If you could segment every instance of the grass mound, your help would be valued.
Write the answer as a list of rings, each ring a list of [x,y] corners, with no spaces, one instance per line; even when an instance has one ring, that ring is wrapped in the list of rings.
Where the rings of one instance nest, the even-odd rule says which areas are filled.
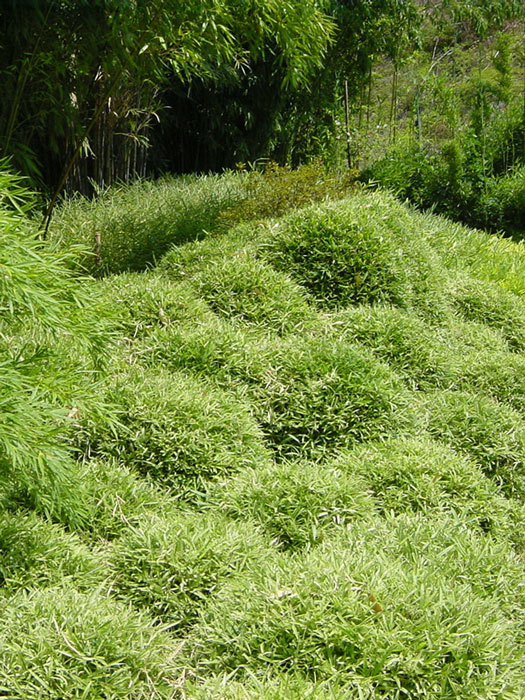
[[[417,515],[358,522],[351,529],[300,559],[281,558],[271,569],[259,570],[250,578],[233,579],[210,603],[202,621],[195,629],[195,662],[200,672],[239,673],[263,668],[303,673],[313,680],[341,681],[358,696],[381,698],[418,697],[446,697],[460,688],[462,697],[472,700],[498,693],[504,685],[510,692],[509,696],[518,700],[525,679],[519,650],[520,630],[518,618],[524,602],[519,596],[522,566],[505,545],[479,536],[451,517],[433,521]]]
[[[421,408],[426,413],[427,429],[431,435],[449,444],[454,448],[469,455],[481,466],[485,473],[494,478],[506,493],[522,498],[525,494],[525,425],[519,413],[487,397],[465,392],[443,391],[426,394],[421,401]]]
[[[489,396],[512,407],[523,414],[525,407],[525,356],[515,353],[486,350],[479,353],[463,357],[458,369],[457,384],[461,389],[472,392],[478,392]]]
[[[176,679],[172,669],[176,658],[176,647],[163,631],[153,628],[151,620],[145,615],[134,612],[130,608],[96,592],[81,593],[72,588],[53,588],[14,595],[3,607],[3,622],[0,632],[0,691],[5,697],[39,700],[44,697],[53,700],[92,698],[107,698],[127,700],[145,700],[149,698],[173,698]]]
[[[293,335],[282,338],[245,333],[230,324],[213,322],[194,328],[180,328],[156,333],[146,339],[139,353],[149,363],[164,362],[169,368],[185,367],[212,377],[226,389],[233,390],[247,402],[267,442],[279,457],[321,457],[324,452],[388,434],[393,431],[413,430],[415,421],[410,394],[396,374],[364,348],[326,337]]]
[[[363,305],[335,313],[327,318],[323,331],[336,338],[352,343],[358,343],[369,347],[374,354],[391,365],[407,382],[412,389],[422,389],[439,386],[449,386],[454,375],[454,355],[440,341],[435,330],[413,313],[393,307],[372,307]]]
[[[393,432],[414,430],[415,416],[410,405],[410,396],[399,377],[370,353],[359,347],[322,338],[299,340],[296,336],[286,340],[270,346],[269,361],[253,392],[255,414],[267,439],[279,457],[292,457],[299,456],[319,458],[328,451],[346,447],[354,443],[385,436]]]
[[[85,256],[83,263],[88,271],[97,275],[142,270],[159,260],[170,246],[203,237],[205,233],[221,227],[219,219],[221,213],[244,198],[242,175],[230,174],[222,176],[190,176],[179,178],[164,178],[154,182],[142,181],[127,187],[114,187],[100,194],[94,202],[81,197],[65,202],[55,214],[50,232],[50,240],[58,247],[67,248],[74,244],[82,243],[92,253]]]
[[[194,324],[183,324],[155,330],[132,348],[132,359],[145,365],[155,367],[160,365],[172,371],[185,370],[204,377],[212,377],[217,381],[228,387],[235,383],[257,383],[269,361],[271,338],[250,326],[236,324],[226,319],[215,316],[205,322]]]
[[[163,327],[187,321],[194,322],[205,318],[210,315],[210,310],[206,303],[189,284],[172,282],[164,276],[158,274],[126,273],[112,276],[102,281],[98,286],[106,302],[114,311],[115,323],[128,338],[135,338],[158,326]]]
[[[442,443],[419,437],[415,438],[394,438],[381,443],[363,445],[342,453],[331,463],[331,467],[357,481],[372,500],[373,508],[376,512],[384,514],[391,513],[398,515],[408,512],[434,514],[454,513],[470,526],[515,543],[520,550],[525,543],[522,527],[525,516],[525,511],[519,502],[515,502],[503,497],[493,480],[483,474],[479,466]]]
[[[50,586],[67,582],[81,588],[90,589],[99,584],[104,575],[102,558],[83,544],[77,536],[66,532],[59,526],[46,521],[31,513],[3,513],[0,523],[0,589],[12,591],[33,586]]]
[[[248,518],[259,524],[279,547],[288,550],[297,550],[314,545],[341,527],[350,527],[355,519],[363,517],[374,509],[365,481],[334,467],[305,462],[285,462],[278,464],[271,464],[261,469],[246,469],[229,480],[213,486],[208,495],[208,506],[221,510],[238,519]]]
[[[318,324],[316,331],[329,337],[365,345],[403,377],[411,389],[426,390],[436,388],[475,391],[509,404],[518,410],[523,410],[525,406],[525,361],[522,355],[509,351],[509,345],[500,331],[475,322],[449,319],[443,325],[431,326],[411,312],[391,307],[379,307],[359,306],[325,316],[323,325]]]
[[[282,333],[289,331],[299,331],[314,313],[309,307],[307,294],[286,275],[275,270],[269,265],[247,254],[240,253],[232,259],[224,259],[209,265],[190,276],[191,281],[202,297],[216,313],[236,321],[253,324]]]
[[[147,610],[155,617],[177,629],[184,628],[194,623],[200,610],[227,579],[233,575],[242,575],[243,570],[249,563],[267,566],[272,554],[271,549],[254,527],[247,523],[239,524],[215,513],[172,513],[169,518],[154,516],[144,517],[115,544],[111,557],[111,568],[115,576],[114,583],[119,596],[134,603],[136,607]]]
[[[425,308],[427,312],[437,312],[440,305],[441,272],[437,261],[430,248],[417,233],[406,209],[387,196],[363,194],[340,202],[307,208],[291,214],[274,224],[265,241],[264,256],[278,268],[290,274],[310,292],[320,306],[327,308],[341,308],[349,305],[363,303],[369,304],[388,303],[404,308]]]
[[[411,214],[422,236],[439,256],[444,265],[452,271],[460,271],[482,280],[495,283],[499,288],[507,290],[521,297],[525,296],[525,245],[497,235],[490,235],[451,221],[446,217],[412,210]]]
[[[212,477],[240,469],[244,466],[263,461],[267,458],[262,442],[262,436],[248,409],[233,397],[206,383],[188,375],[132,367],[115,378],[114,385],[109,389],[108,400],[119,410],[119,424],[111,430],[94,422],[85,427],[88,449],[93,455],[118,458],[123,464],[133,468],[168,486],[193,487]]]
[[[219,237],[212,237],[172,249],[164,258],[160,267],[171,279],[189,281],[217,314],[236,320],[253,324],[279,332],[298,330],[315,313],[308,307],[309,296],[284,273],[278,271],[257,257],[258,240],[262,230],[259,226],[242,225]]]
[[[517,351],[525,351],[525,302],[513,293],[502,289],[494,283],[464,276],[457,276],[451,280],[448,292],[456,309],[465,319],[482,323],[490,327],[501,330],[511,348]]]
[[[346,689],[339,684],[323,681],[313,682],[300,674],[288,674],[283,673],[259,678],[252,676],[243,682],[230,680],[229,674],[213,677],[202,683],[189,681],[185,684],[184,689],[192,700],[297,700],[297,698],[304,698],[310,700],[338,700],[338,698],[345,697]]]
[[[149,481],[139,475],[132,469],[112,458],[103,460],[91,459],[78,466],[78,480],[81,486],[78,491],[78,497],[87,515],[85,533],[89,539],[109,541],[119,537],[123,532],[136,525],[145,516],[151,514],[166,515],[176,509],[177,501],[151,480]]]

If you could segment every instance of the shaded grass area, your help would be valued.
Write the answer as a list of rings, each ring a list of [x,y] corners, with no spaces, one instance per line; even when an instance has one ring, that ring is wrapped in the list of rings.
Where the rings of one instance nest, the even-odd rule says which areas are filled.
[[[243,215],[241,195],[230,210],[213,191],[230,192],[235,176],[183,181],[176,186],[211,201],[223,229],[188,220],[192,235],[178,237],[183,215],[173,206],[172,227],[158,246],[176,243],[153,270],[130,273],[126,254],[141,266],[158,229],[138,226],[138,207],[152,220],[157,192],[162,217],[170,218],[161,201],[170,183],[142,184],[111,199],[111,216],[120,217],[133,232],[104,253],[125,273],[85,282],[85,292],[96,301],[86,313],[105,317],[105,361],[95,371],[90,346],[68,335],[45,339],[48,355],[42,376],[52,376],[58,366],[89,368],[74,391],[53,383],[56,404],[69,416],[58,434],[68,457],[68,508],[43,509],[23,481],[0,481],[0,599],[4,612],[0,635],[0,698],[158,698],[216,700],[317,698],[519,700],[524,696],[525,426],[523,414],[525,321],[520,245],[504,242],[484,243],[483,235],[407,209],[387,194],[356,192],[349,198],[285,212],[267,189],[259,211],[269,218],[236,224],[253,216],[257,198],[252,192]],[[95,222],[110,200],[77,204],[62,212],[62,224],[74,238],[75,211]],[[9,337],[36,341],[36,331],[20,326]]]

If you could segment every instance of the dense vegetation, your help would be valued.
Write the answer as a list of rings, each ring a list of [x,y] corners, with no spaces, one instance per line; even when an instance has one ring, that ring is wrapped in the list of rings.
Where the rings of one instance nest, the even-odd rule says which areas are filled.
[[[34,234],[28,194],[14,176],[2,173],[1,283],[0,554],[0,696],[8,698],[207,698],[400,698],[521,700],[525,691],[524,656],[525,383],[525,273],[523,246],[409,209],[389,195],[350,187],[346,181],[308,165],[304,170],[171,179],[109,191],[97,201],[74,200],[60,209],[44,245]],[[81,277],[82,266],[103,278]],[[308,193],[318,201],[304,205]]]
[[[10,700],[294,700],[298,698],[382,700],[521,700],[525,695],[525,251],[525,55],[522,0],[8,0],[0,4],[0,79],[4,98],[0,105],[0,696]]]
[[[175,1],[8,0],[0,8],[0,21],[7,29],[0,47],[0,78],[5,95],[0,108],[0,153],[39,190],[46,228],[62,192],[94,195],[114,183],[165,173],[221,172],[224,168],[261,169],[269,160],[289,168],[321,158],[332,170],[346,168],[350,177],[383,185],[422,208],[435,210],[463,223],[521,238],[525,229],[524,146],[525,142],[523,4],[520,0],[327,0],[251,2],[249,12],[242,3],[195,0],[181,4]]]

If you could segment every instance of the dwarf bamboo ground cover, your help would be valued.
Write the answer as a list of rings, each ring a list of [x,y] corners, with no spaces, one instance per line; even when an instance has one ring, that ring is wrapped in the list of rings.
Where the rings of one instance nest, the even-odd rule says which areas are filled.
[[[22,214],[3,204],[0,261],[0,594],[0,697],[32,700],[81,698],[201,700],[375,699],[388,700],[521,700],[525,693],[525,473],[523,248],[404,207],[388,195],[356,191],[348,198],[296,208],[271,198],[268,188],[243,200],[241,175],[140,184],[94,201],[64,205],[51,242],[38,241]],[[103,220],[106,245],[101,264],[105,272],[127,270],[98,280],[82,278],[77,271],[93,254],[71,248],[71,241],[88,240]],[[153,261],[174,244],[154,269],[133,273]],[[16,181],[7,178],[1,186],[18,193]]]

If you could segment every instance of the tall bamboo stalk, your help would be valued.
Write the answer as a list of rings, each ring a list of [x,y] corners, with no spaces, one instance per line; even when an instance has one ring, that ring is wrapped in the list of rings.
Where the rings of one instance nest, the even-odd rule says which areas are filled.
[[[345,116],[346,147],[347,163],[349,169],[353,168],[352,167],[352,156],[351,145],[350,122],[349,95],[348,84],[348,80],[344,80],[344,94]]]

